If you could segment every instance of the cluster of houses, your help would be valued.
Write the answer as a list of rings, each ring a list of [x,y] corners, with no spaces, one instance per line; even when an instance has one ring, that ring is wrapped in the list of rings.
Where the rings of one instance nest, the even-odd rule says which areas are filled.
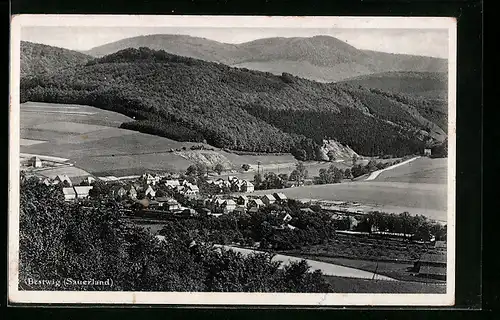
[[[220,193],[226,188],[234,192],[240,192],[249,193],[254,191],[254,185],[250,181],[233,176],[229,176],[226,180],[221,178],[214,180],[208,180],[207,183],[218,188]]]
[[[58,175],[52,179],[50,178],[46,178],[42,180],[42,183],[48,186],[58,185],[62,186],[62,192],[64,196],[64,199],[68,201],[78,199],[85,199],[89,197],[89,191],[94,187],[90,185],[96,180],[94,178],[88,177],[83,180],[80,185],[74,185],[70,178],[64,174],[62,175]]]

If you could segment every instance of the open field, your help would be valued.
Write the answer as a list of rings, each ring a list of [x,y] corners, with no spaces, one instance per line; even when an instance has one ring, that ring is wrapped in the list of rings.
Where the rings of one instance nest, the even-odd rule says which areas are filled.
[[[305,254],[303,255],[295,255],[298,257],[308,259],[312,259],[324,262],[362,270],[369,271],[396,279],[402,281],[425,283],[445,284],[445,281],[436,280],[417,277],[412,275],[406,271],[408,267],[412,267],[414,264],[391,262],[383,262],[369,261],[358,259],[351,259],[334,257],[312,256]]]
[[[323,276],[333,287],[335,292],[344,293],[407,293],[409,294],[414,293],[416,294],[427,293],[446,294],[446,286],[444,285],[422,283],[401,281],[389,281],[365,279],[349,278],[330,276]]]
[[[303,186],[285,189],[267,190],[261,190],[255,191],[255,194],[260,195],[277,192],[283,192],[288,198],[299,199],[309,199],[357,202],[371,206],[375,210],[398,213],[407,211],[411,214],[422,214],[430,218],[447,221],[447,189],[445,185],[439,184],[408,183],[398,182],[360,181],[358,182],[345,182],[337,184]]]
[[[421,157],[405,165],[401,166],[383,172],[374,180],[378,181],[395,182],[420,183],[447,184],[447,170],[448,158],[439,158],[433,159],[425,157]]]
[[[117,113],[88,106],[27,102],[21,105],[21,152],[29,154],[62,157],[69,159],[75,166],[93,174],[102,175],[126,175],[141,174],[147,171],[174,171],[183,172],[190,165],[200,160],[217,161],[224,162],[236,169],[240,169],[241,165],[246,163],[256,166],[259,160],[263,166],[270,165],[284,164],[290,168],[294,166],[296,160],[290,155],[239,155],[220,150],[214,151],[199,151],[171,152],[171,149],[189,148],[200,143],[180,142],[161,137],[118,128],[120,124],[132,119]],[[211,152],[214,156],[206,158]]]
[[[343,277],[352,278],[375,279],[380,280],[397,281],[395,279],[372,272],[338,265],[309,259],[305,259],[310,267],[311,267],[311,271],[317,270],[321,270],[324,275],[337,276]],[[273,256],[273,260],[282,262],[282,265],[285,265],[291,262],[297,262],[303,259],[295,257],[281,254],[276,254]],[[253,253],[257,253],[262,252],[257,250],[249,249],[223,245],[222,247],[241,253],[243,255],[248,255]]]

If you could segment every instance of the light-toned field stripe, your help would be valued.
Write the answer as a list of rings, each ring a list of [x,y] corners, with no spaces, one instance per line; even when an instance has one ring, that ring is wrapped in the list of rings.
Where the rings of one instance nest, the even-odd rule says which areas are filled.
[[[312,271],[321,270],[324,275],[333,276],[353,278],[382,280],[393,281],[399,281],[389,277],[363,270],[342,266],[329,263],[306,259],[299,258],[280,254],[276,254],[273,258],[274,261],[279,261],[285,265],[291,262],[298,262],[302,260],[306,260]],[[244,255],[248,255],[252,253],[261,253],[261,251],[247,249],[224,245],[216,245],[217,247],[221,247],[235,251],[235,252],[239,252]]]
[[[400,166],[404,165],[413,161],[421,157],[419,156],[404,161],[402,162],[386,168],[372,172],[365,180],[367,181],[376,179],[382,172],[393,169]]]
[[[41,155],[36,154],[20,153],[20,157],[32,157],[36,156],[43,160],[58,162],[64,162],[69,161],[69,159],[57,157]]]
[[[39,110],[22,110],[22,112],[34,112],[39,113],[58,114],[79,115],[93,115],[97,114],[96,112],[92,112],[76,111],[63,111],[65,110],[57,111]]]
[[[39,105],[36,107],[35,107],[31,105],[27,105],[25,106],[21,106],[21,110],[28,108],[45,109],[80,109],[80,107],[72,106],[47,106]]]

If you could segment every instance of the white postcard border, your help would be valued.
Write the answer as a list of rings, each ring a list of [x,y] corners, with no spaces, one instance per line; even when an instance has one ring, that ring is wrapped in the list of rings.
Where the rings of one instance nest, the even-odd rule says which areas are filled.
[[[8,284],[8,298],[10,303],[63,304],[161,304],[184,305],[251,305],[274,306],[377,306],[450,306],[454,304],[455,284],[455,173],[456,137],[456,18],[438,17],[307,17],[229,16],[196,16],[80,15],[18,15],[11,18],[11,51],[9,123],[9,171]],[[404,294],[308,293],[241,293],[127,292],[51,291],[23,291],[18,289],[19,235],[19,202],[20,102],[19,98],[20,52],[20,32],[22,26],[94,26],[125,27],[138,26],[231,27],[232,24],[239,27],[320,28],[376,28],[399,29],[448,29],[449,36],[448,129],[448,184],[447,287],[446,294]]]

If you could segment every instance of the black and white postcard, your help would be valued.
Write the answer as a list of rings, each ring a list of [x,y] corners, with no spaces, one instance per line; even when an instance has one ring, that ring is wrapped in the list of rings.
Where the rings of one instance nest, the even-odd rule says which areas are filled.
[[[456,22],[454,18],[368,17],[165,16],[75,15],[18,15],[12,19],[9,178],[9,301],[19,303],[49,303],[304,306],[452,306],[455,298],[455,180]]]

